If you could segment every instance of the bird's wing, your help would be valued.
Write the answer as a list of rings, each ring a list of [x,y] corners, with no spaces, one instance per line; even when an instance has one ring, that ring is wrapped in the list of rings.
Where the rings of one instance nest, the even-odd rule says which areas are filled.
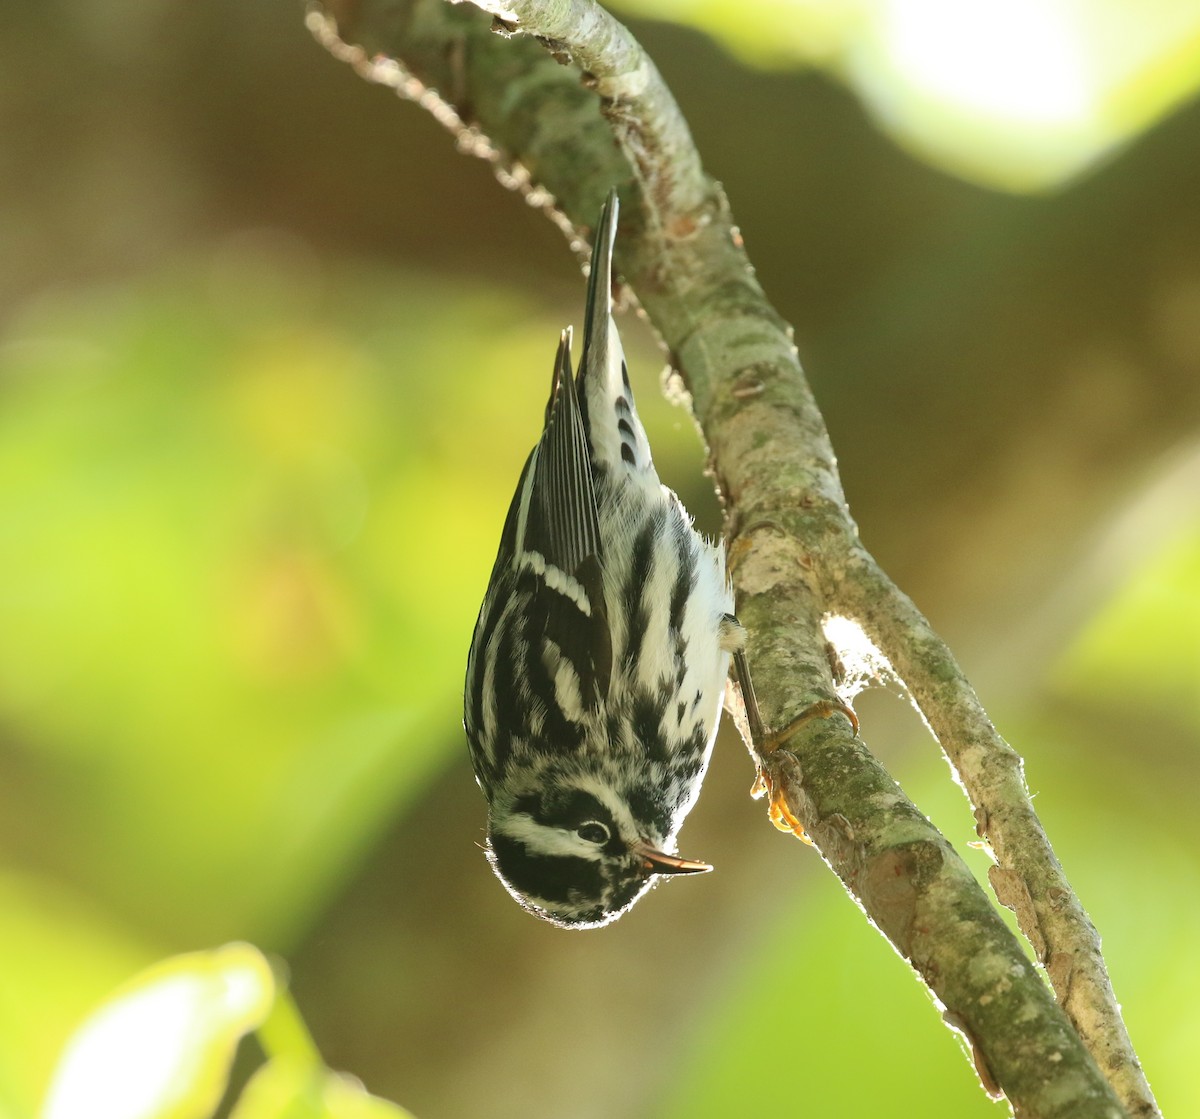
[[[518,507],[512,531],[515,565],[525,574],[533,573],[535,592],[529,606],[531,624],[543,639],[541,654],[550,684],[558,684],[560,706],[574,696],[577,683],[581,710],[590,710],[607,696],[611,671],[611,643],[602,577],[603,549],[587,433],[571,365],[571,331],[566,330],[560,339],[543,435],[526,468],[515,502]]]

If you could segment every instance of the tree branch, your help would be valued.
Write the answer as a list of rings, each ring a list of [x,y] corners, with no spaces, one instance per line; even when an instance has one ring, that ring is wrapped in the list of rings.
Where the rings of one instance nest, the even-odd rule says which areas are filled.
[[[974,808],[978,834],[988,840],[997,859],[988,876],[1000,902],[1013,910],[1040,963],[1045,966],[1059,1001],[1130,1114],[1140,1118],[1159,1113],[1126,1030],[1103,960],[1099,935],[1068,881],[1035,812],[1024,779],[1022,758],[999,734],[949,649],[906,595],[898,589],[868,554],[859,550],[844,579],[831,592],[831,599],[857,621],[890,661],[960,777]]]
[[[370,80],[382,82],[434,112],[468,150],[493,160],[503,179],[522,187],[561,224],[587,225],[611,183],[633,181],[642,204],[626,207],[616,260],[684,376],[725,497],[739,613],[751,633],[755,678],[768,725],[788,727],[815,702],[836,697],[822,625],[831,612],[855,619],[890,660],[959,774],[975,806],[978,829],[996,855],[992,884],[1019,920],[1071,1018],[1069,1022],[961,859],[840,719],[802,721],[778,749],[758,758],[839,878],[941,1001],[948,1022],[969,1037],[986,1087],[994,1080],[1019,1113],[1047,1117],[1159,1114],[1121,1021],[1091,924],[1062,873],[1025,791],[1019,756],[999,737],[945,645],[862,547],[846,506],[824,423],[801,371],[789,331],[757,284],[719,187],[705,176],[682,115],[655,68],[628,31],[590,0],[482,0],[493,22],[472,7],[449,8],[440,0],[333,0],[308,15],[317,39]]]

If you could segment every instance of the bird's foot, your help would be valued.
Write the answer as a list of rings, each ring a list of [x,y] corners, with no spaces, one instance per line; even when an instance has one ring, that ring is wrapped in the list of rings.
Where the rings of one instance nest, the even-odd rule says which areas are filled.
[[[815,718],[827,718],[837,714],[845,716],[850,724],[855,738],[859,732],[859,721],[856,714],[851,707],[839,700],[819,700],[808,707],[782,730],[769,732],[759,747],[761,753],[770,753],[792,736],[801,725]]]
[[[822,700],[811,705],[782,730],[769,733],[757,744],[758,756],[758,772],[750,793],[754,799],[769,795],[768,817],[777,829],[791,833],[808,845],[812,843],[800,821],[789,806],[780,776],[776,771],[785,758],[789,764],[798,766],[798,761],[790,754],[777,752],[779,748],[804,723],[814,718],[827,718],[839,713],[847,718],[856,737],[859,729],[859,721],[851,708],[840,701]]]
[[[812,845],[812,841],[808,836],[802,824],[788,805],[781,781],[777,775],[772,773],[767,763],[761,763],[751,793],[752,798],[758,799],[765,795],[769,796],[768,807],[768,815],[771,822],[778,830],[792,834],[806,844]]]
[[[778,770],[784,765],[799,767],[799,761],[789,752],[778,752],[781,745],[792,737],[799,727],[814,718],[827,718],[840,713],[848,720],[855,736],[859,734],[859,721],[853,709],[840,700],[820,700],[812,704],[781,730],[767,732],[758,707],[745,650],[746,631],[733,615],[726,615],[721,624],[722,648],[732,653],[757,769],[756,779],[750,794],[756,799],[769,794],[768,814],[771,821],[779,830],[789,832],[806,843],[812,844],[802,824],[789,805]]]

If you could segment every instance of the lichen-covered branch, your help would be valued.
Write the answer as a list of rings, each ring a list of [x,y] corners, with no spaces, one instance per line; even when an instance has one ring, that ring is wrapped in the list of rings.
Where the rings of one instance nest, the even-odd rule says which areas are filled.
[[[494,160],[502,177],[523,187],[563,225],[586,226],[610,184],[628,184],[616,264],[667,345],[687,385],[725,498],[739,613],[752,635],[751,657],[764,716],[772,727],[787,727],[814,702],[836,697],[821,621],[831,611],[855,617],[891,661],[971,793],[980,830],[998,857],[992,883],[1002,901],[1014,908],[1070,1015],[1069,1022],[959,856],[913,805],[841,718],[808,720],[762,762],[828,863],[942,1002],[948,1022],[969,1037],[985,1085],[997,1084],[1020,1114],[1050,1117],[1158,1114],[1120,1020],[1092,927],[1065,880],[1025,793],[1017,755],[998,737],[951,656],[907,598],[887,580],[862,548],[846,506],[824,423],[801,371],[789,331],[758,287],[719,187],[704,175],[684,120],[656,70],[628,31],[589,0],[513,0],[449,7],[441,0],[331,0],[308,16],[314,32],[335,54],[434,112],[468,150]]]
[[[906,595],[898,589],[868,554],[859,550],[831,595],[838,605],[855,618],[890,661],[958,773],[974,807],[978,833],[990,842],[997,861],[988,875],[999,900],[1016,913],[1019,924],[1047,971],[1060,1003],[1132,1116],[1146,1119],[1159,1113],[1126,1031],[1104,963],[1099,936],[1068,881],[1035,812],[1024,780],[1022,759],[998,733],[948,647]]]
[[[706,191],[701,163],[683,116],[649,56],[626,28],[595,4],[555,3],[541,4],[535,14],[520,4],[485,2],[477,6],[492,13],[505,32],[529,32],[553,54],[561,56],[582,72],[584,83],[595,90],[615,138],[630,167],[636,169],[649,216],[690,213],[703,202]]]

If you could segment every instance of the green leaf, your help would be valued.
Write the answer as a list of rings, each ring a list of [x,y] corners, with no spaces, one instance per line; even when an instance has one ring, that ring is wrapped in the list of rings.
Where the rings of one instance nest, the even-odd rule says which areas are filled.
[[[0,983],[0,1116],[26,1117],[36,1112],[70,1032],[117,984],[160,954],[90,900],[65,886],[35,876],[0,871],[0,960],[6,961]]]
[[[410,1113],[394,1104],[371,1095],[354,1079],[305,1064],[278,1058],[269,1062],[256,1072],[239,1098],[229,1119],[412,1119]]]
[[[51,1084],[42,1119],[89,1119],[100,1115],[124,1119],[205,1119],[224,1095],[235,1051],[242,1036],[265,1020],[275,996],[275,981],[268,963],[258,950],[247,944],[231,944],[219,949],[174,957],[148,968],[80,1025],[67,1046]]]

